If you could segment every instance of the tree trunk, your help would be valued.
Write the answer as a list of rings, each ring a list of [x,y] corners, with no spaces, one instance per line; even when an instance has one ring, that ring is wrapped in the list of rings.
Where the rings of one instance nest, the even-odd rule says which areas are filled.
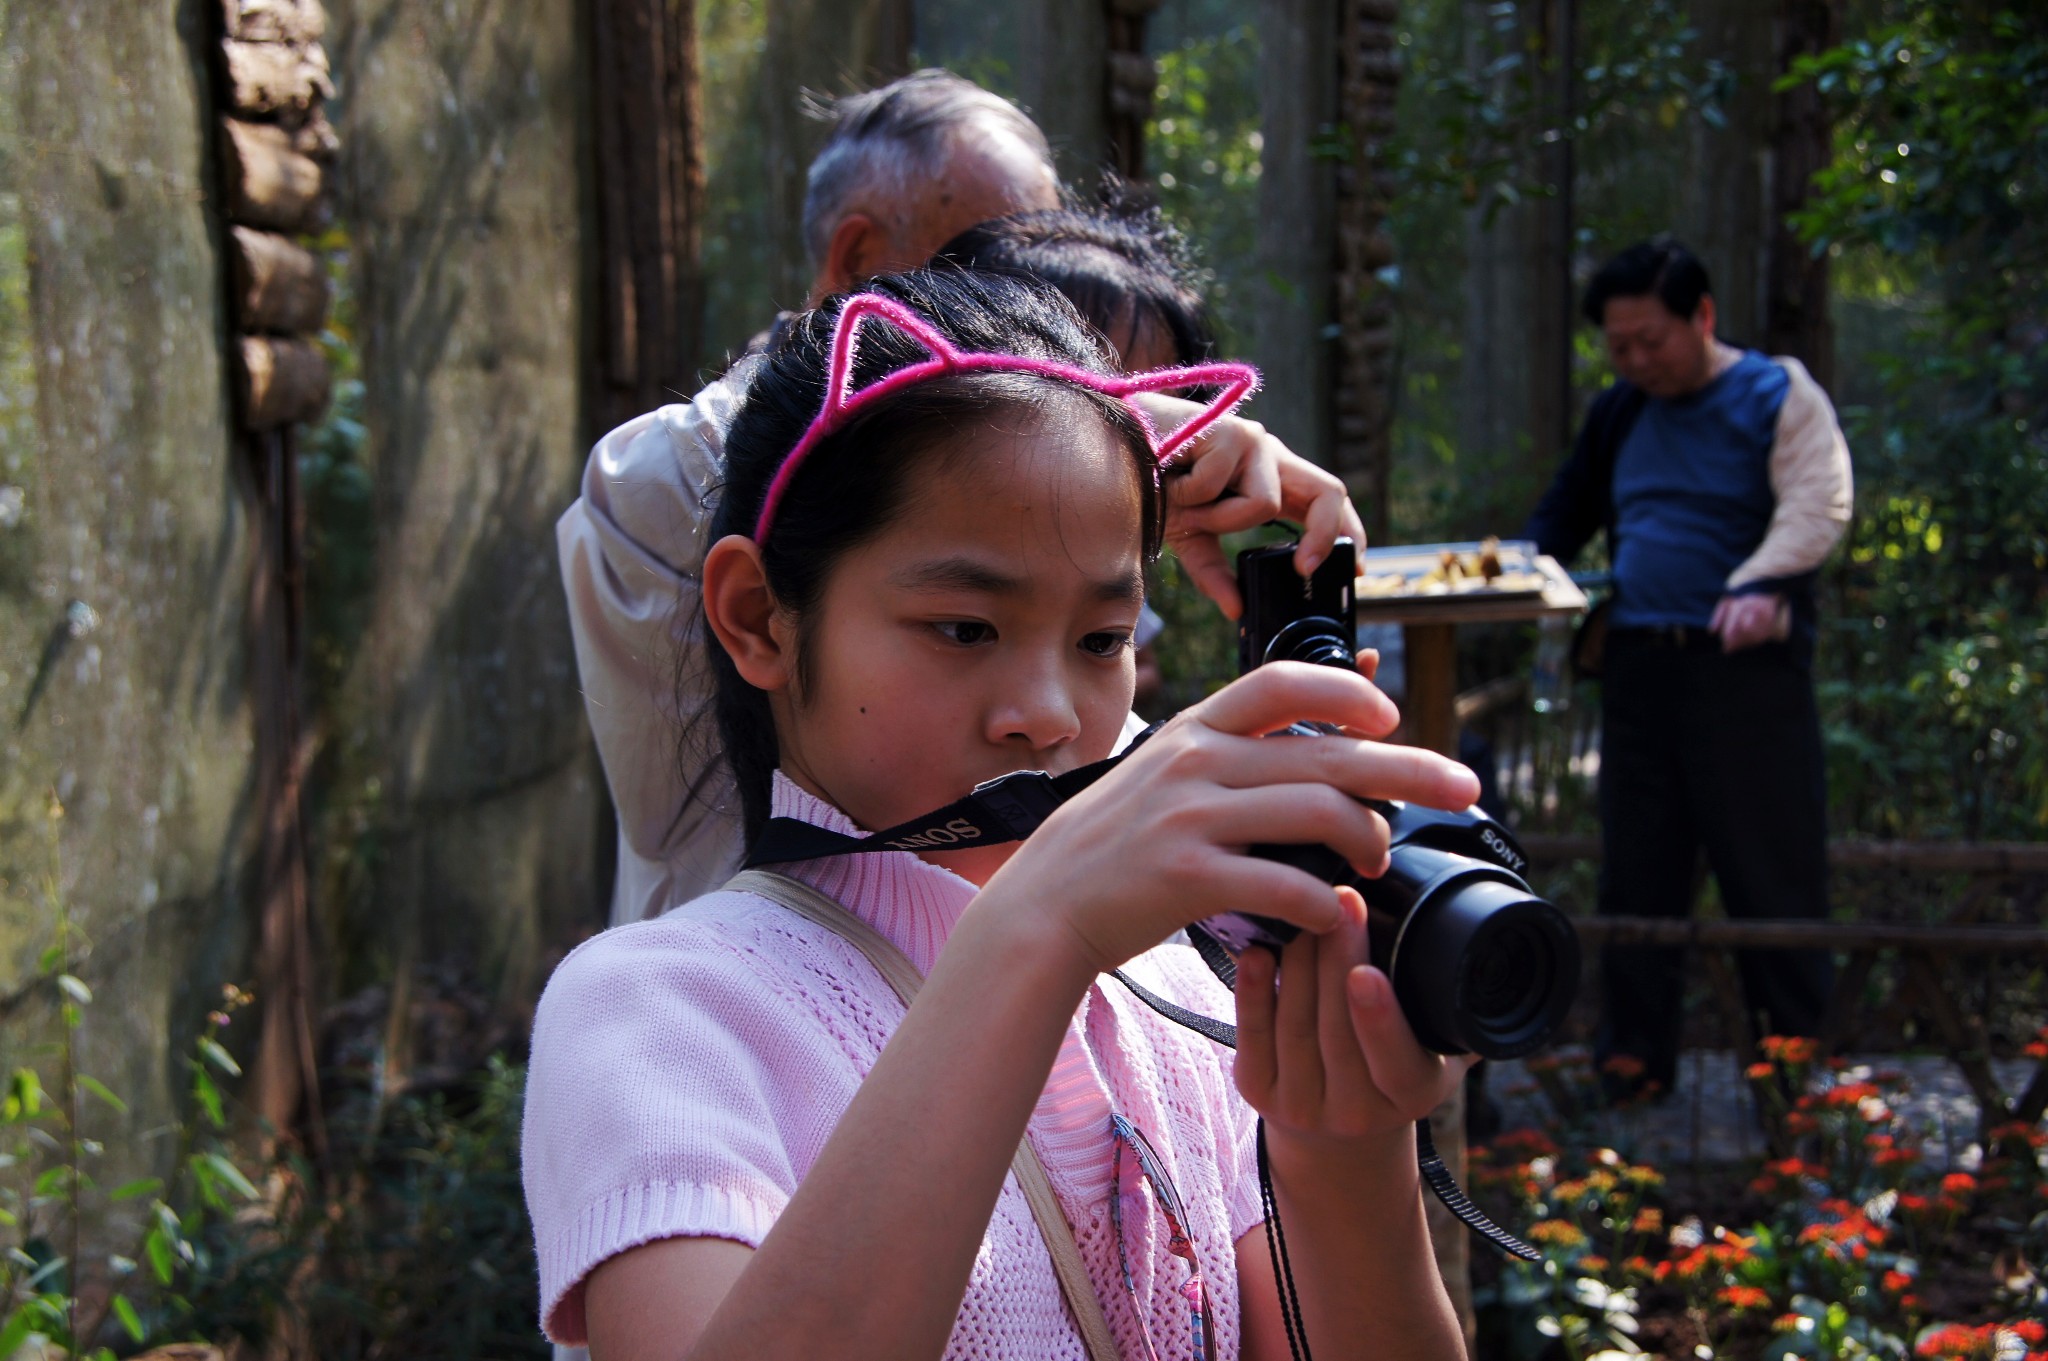
[[[1766,192],[1774,114],[1771,87],[1778,70],[1773,28],[1780,0],[1703,0],[1692,10],[1700,33],[1700,57],[1724,62],[1733,77],[1722,107],[1722,127],[1697,118],[1692,123],[1693,172],[1685,177],[1677,233],[1698,254],[1709,272],[1722,338],[1752,347],[1764,344],[1765,282],[1772,247],[1770,212]]]
[[[1570,74],[1563,56],[1572,24],[1568,0],[1541,0],[1523,9],[1521,43],[1530,63],[1530,114],[1546,139],[1519,168],[1523,178],[1550,186],[1552,196],[1525,194],[1513,203],[1478,202],[1470,212],[1467,229],[1467,305],[1461,380],[1460,469],[1467,471],[1463,521],[1454,530],[1466,533],[1511,533],[1524,519],[1570,443],[1572,415],[1570,396],[1571,329],[1574,315],[1570,284],[1570,142],[1565,125]],[[1491,5],[1468,0],[1468,32],[1488,31]],[[1467,56],[1475,70],[1491,61],[1494,51],[1475,42]]]
[[[1331,456],[1331,362],[1334,349],[1328,331],[1334,287],[1334,161],[1321,151],[1336,117],[1338,0],[1261,0],[1256,14],[1260,40],[1259,79],[1263,143],[1253,307],[1253,356],[1265,374],[1265,387],[1253,413],[1296,452],[1327,467]]]
[[[1769,352],[1800,358],[1824,389],[1832,386],[1834,356],[1826,255],[1815,256],[1796,236],[1788,218],[1804,204],[1811,176],[1828,162],[1832,153],[1832,132],[1824,103],[1810,82],[1776,95],[1770,175],[1771,217],[1769,266],[1766,279],[1762,339]],[[1781,74],[1798,58],[1825,50],[1838,42],[1842,25],[1842,0],[1782,0],[1779,14],[1777,68]]]
[[[700,245],[705,185],[701,104],[694,0],[594,0],[590,12],[593,72],[597,325],[591,404],[599,431],[696,392],[703,309]]]
[[[1112,47],[1109,6],[1104,0],[1047,0],[1042,6],[1020,6],[1016,62],[1019,100],[1049,137],[1061,176],[1086,197],[1091,196],[1105,167],[1112,165],[1108,96]]]
[[[1147,22],[1162,0],[1104,0],[1109,48],[1105,76],[1106,139],[1109,168],[1126,184],[1139,185],[1147,179],[1145,164],[1145,128],[1152,111],[1157,85],[1157,68],[1146,47]]]
[[[1394,246],[1385,224],[1392,190],[1390,171],[1385,168],[1386,146],[1394,128],[1400,67],[1395,55],[1397,0],[1339,0],[1339,117],[1347,135],[1347,152],[1336,171],[1335,310],[1339,332],[1334,375],[1333,466],[1359,502],[1371,541],[1387,539],[1391,470],[1393,308],[1379,272],[1394,262]]]

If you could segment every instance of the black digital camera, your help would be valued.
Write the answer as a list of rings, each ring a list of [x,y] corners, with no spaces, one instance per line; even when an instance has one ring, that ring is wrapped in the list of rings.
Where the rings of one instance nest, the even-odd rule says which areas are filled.
[[[1542,1046],[1562,1023],[1579,985],[1580,955],[1576,932],[1562,911],[1534,894],[1522,876],[1527,859],[1508,830],[1476,808],[1453,814],[1391,801],[1373,801],[1391,830],[1390,867],[1377,878],[1362,878],[1334,851],[1320,845],[1259,845],[1251,852],[1359,891],[1367,906],[1371,962],[1388,974],[1409,1025],[1424,1045],[1443,1054],[1475,1053],[1495,1060],[1522,1056]],[[1354,668],[1354,545],[1341,538],[1329,558],[1307,579],[1294,572],[1293,543],[1247,550],[1237,560],[1243,607],[1239,632],[1240,673],[1280,659]],[[1256,944],[1282,945],[1297,932],[1295,926],[1243,912],[1209,919],[1201,927],[1235,952]],[[1286,736],[1325,736],[1330,729],[1297,723]]]

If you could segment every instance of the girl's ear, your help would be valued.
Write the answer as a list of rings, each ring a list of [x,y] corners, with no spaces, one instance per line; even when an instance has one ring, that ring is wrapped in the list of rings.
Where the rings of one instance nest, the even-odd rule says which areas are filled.
[[[770,693],[788,688],[795,673],[793,640],[786,626],[779,626],[779,612],[769,588],[758,545],[742,535],[729,535],[712,546],[704,560],[700,581],[706,621],[745,682]]]

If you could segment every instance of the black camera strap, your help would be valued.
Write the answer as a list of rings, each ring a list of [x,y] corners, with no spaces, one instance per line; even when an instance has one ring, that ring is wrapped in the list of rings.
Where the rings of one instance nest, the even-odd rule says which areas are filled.
[[[892,851],[924,852],[1003,844],[1027,838],[1062,804],[1110,771],[1130,749],[1125,752],[1056,776],[1040,771],[1018,771],[980,784],[969,795],[929,813],[865,837],[853,837],[792,818],[769,818],[744,861],[744,868],[849,854]],[[1132,743],[1133,747],[1153,730],[1149,729]]]

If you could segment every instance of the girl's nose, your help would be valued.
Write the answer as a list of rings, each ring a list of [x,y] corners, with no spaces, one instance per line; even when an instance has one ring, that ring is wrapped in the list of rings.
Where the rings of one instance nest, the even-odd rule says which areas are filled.
[[[990,709],[987,737],[1001,746],[1021,742],[1040,753],[1077,738],[1081,727],[1077,703],[1061,667],[1055,664],[1049,664],[1012,671],[996,704]]]

